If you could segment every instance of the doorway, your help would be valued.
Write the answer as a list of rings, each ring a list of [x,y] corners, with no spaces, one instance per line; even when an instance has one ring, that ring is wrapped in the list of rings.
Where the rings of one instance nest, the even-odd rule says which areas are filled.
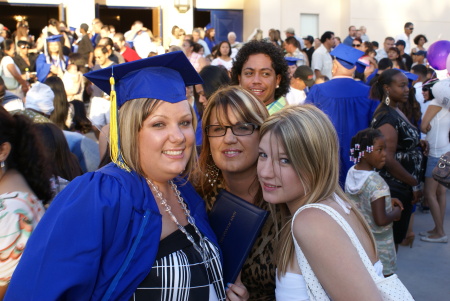
[[[29,24],[29,34],[36,40],[38,39],[44,27],[47,26],[49,19],[53,18],[60,20],[64,17],[59,15],[59,5],[28,4],[19,4],[21,5],[0,2],[0,9],[2,17],[0,22],[9,29],[11,35],[16,29],[16,23],[21,19],[25,19]]]
[[[142,22],[146,28],[150,29],[155,37],[160,36],[161,30],[160,9],[151,7],[119,7],[115,6],[99,5],[97,10],[99,19],[106,25],[114,25],[116,32],[124,33],[129,31],[134,22],[138,20]]]

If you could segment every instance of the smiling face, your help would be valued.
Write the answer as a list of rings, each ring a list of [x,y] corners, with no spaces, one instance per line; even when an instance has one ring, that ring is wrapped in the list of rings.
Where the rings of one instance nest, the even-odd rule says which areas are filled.
[[[254,54],[249,56],[247,62],[244,63],[241,74],[238,76],[239,82],[242,87],[250,92],[257,98],[267,106],[275,100],[275,91],[281,80],[281,76],[276,74],[276,73],[272,66],[272,62],[269,56],[264,54],[258,53],[260,54]]]
[[[258,156],[258,150],[259,132],[256,128],[251,135],[241,136],[237,136],[233,134],[232,130],[228,128],[225,135],[220,137],[208,137],[212,157],[217,167],[224,173],[244,173],[249,170],[255,168]],[[227,126],[250,122],[246,120],[239,120],[231,108],[228,108],[226,115],[229,120],[229,124],[221,124]],[[215,110],[211,112],[209,125],[220,125],[216,111]]]
[[[139,155],[141,166],[145,176],[157,183],[161,183],[169,180],[180,174],[186,167],[192,153],[195,142],[195,135],[192,123],[193,118],[189,104],[187,100],[176,103],[160,102],[155,110],[144,120],[143,125],[138,135]]]
[[[295,203],[297,203],[301,197],[305,195],[305,190],[301,181],[282,145],[275,135],[269,131],[261,138],[259,145],[259,154],[257,166],[257,172],[259,181],[262,188],[264,200],[272,204],[286,203],[289,208],[296,207]]]

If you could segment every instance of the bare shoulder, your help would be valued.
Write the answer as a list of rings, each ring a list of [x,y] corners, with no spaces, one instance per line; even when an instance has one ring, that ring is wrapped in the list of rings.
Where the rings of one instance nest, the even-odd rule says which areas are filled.
[[[335,229],[343,231],[338,225],[334,219],[327,213],[320,209],[316,207],[308,207],[303,210],[296,215],[293,226],[293,232],[295,237],[297,241],[303,241],[305,242],[310,240],[325,239],[332,238],[336,233],[332,230]]]

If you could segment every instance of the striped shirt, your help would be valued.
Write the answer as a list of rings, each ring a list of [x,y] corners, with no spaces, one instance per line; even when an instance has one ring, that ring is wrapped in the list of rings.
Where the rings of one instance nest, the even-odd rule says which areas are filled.
[[[207,257],[207,266],[201,256],[194,248],[191,242],[187,239],[186,235],[178,230],[161,240],[155,262],[149,274],[138,287],[130,300],[167,300],[191,301],[198,300],[221,301],[226,299],[222,274],[222,268],[219,255],[219,250],[210,241],[205,238]],[[198,245],[199,238],[192,225],[184,227],[193,237]]]

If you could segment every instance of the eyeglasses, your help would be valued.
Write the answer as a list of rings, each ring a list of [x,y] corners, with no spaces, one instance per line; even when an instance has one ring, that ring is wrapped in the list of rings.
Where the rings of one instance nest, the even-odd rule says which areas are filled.
[[[413,28],[409,28],[409,30],[413,31],[415,29]]]
[[[360,44],[352,44],[353,47],[360,47],[362,45]]]
[[[23,49],[30,49],[30,46],[21,45],[20,48]]]
[[[258,128],[259,128],[259,126],[252,123],[244,123],[242,124],[238,124],[230,126],[214,125],[210,125],[206,126],[205,131],[207,136],[210,137],[220,137],[225,136],[228,129],[229,128],[231,129],[232,133],[236,136],[245,136],[253,134],[254,130]]]

